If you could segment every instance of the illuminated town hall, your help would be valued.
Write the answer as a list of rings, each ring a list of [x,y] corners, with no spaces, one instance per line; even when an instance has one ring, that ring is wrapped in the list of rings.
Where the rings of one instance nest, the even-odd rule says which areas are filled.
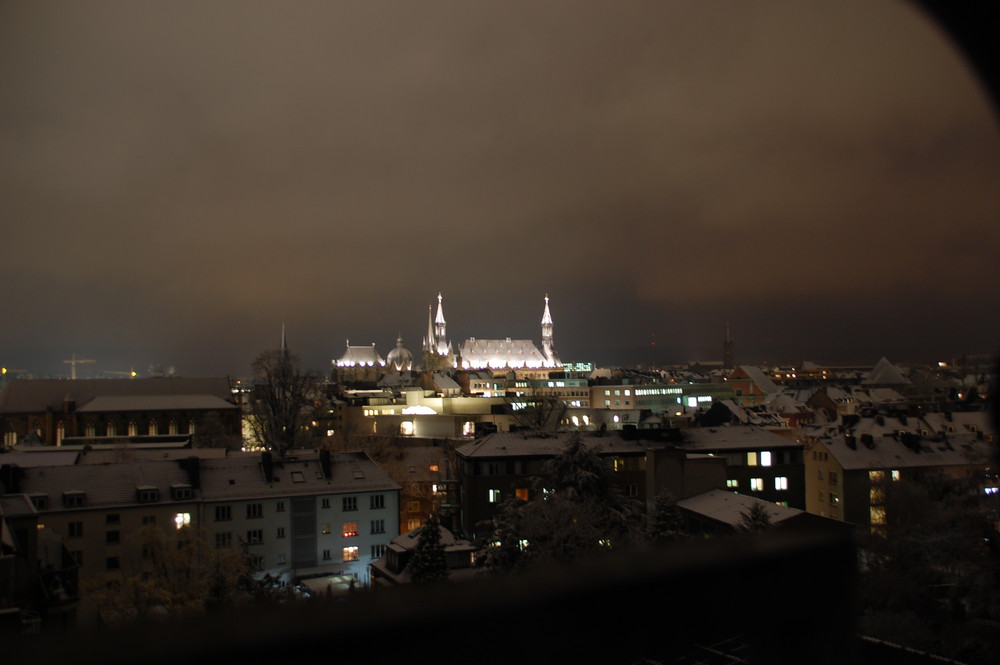
[[[447,335],[447,323],[444,315],[443,296],[438,293],[436,310],[428,306],[427,330],[423,339],[420,358],[424,370],[445,371],[454,369],[471,370],[511,370],[560,369],[562,364],[555,349],[553,335],[554,325],[547,294],[544,300],[544,307],[541,322],[541,348],[531,339],[494,338],[484,339],[473,337],[466,339],[457,349]],[[358,346],[348,343],[343,355],[332,362],[335,368],[366,369],[399,373],[416,369],[415,357],[404,345],[400,334],[396,347],[383,358],[377,351],[374,344]]]

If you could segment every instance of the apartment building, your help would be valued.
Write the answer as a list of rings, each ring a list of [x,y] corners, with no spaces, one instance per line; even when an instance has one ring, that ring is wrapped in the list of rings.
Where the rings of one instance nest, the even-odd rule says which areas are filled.
[[[97,464],[68,463],[51,466],[4,464],[0,473],[6,494],[26,494],[37,509],[40,529],[49,529],[62,536],[66,547],[80,566],[81,581],[123,568],[134,547],[137,532],[148,526],[169,530],[190,529],[191,537],[205,537],[209,546],[226,547],[245,544],[258,569],[287,580],[314,575],[348,575],[367,585],[369,563],[381,556],[390,539],[399,533],[399,487],[365,453],[337,453],[308,451],[279,457],[269,454],[235,454],[227,457],[150,460]]]
[[[806,497],[805,474],[803,462],[803,444],[756,426],[726,426],[722,427],[694,427],[683,430],[683,442],[678,445],[689,452],[696,452],[726,458],[726,488],[767,501],[802,510],[806,510]]]
[[[854,417],[844,423],[809,428],[804,458],[804,467],[807,481],[806,508],[809,512],[846,521],[864,528],[877,528],[891,518],[884,503],[886,483],[933,474],[981,481],[983,492],[993,494],[998,492],[995,475],[990,476],[988,470],[994,460],[996,435],[990,423],[990,414],[984,411],[949,413],[928,414],[922,417],[878,415],[867,417]]]

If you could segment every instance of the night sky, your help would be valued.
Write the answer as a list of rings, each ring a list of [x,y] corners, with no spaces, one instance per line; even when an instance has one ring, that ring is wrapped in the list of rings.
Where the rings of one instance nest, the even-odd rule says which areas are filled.
[[[1000,351],[1000,133],[989,97],[945,35],[908,3],[859,0],[704,3],[675,1],[305,2],[69,1],[9,0],[0,4],[0,210],[2,225],[0,364],[45,375],[68,375],[71,354],[97,361],[79,368],[82,377],[159,365],[184,375],[246,374],[257,352],[277,346],[284,323],[290,345],[310,367],[325,371],[349,341],[390,351],[398,334],[418,353],[430,303],[442,292],[450,337],[457,346],[465,337],[539,339],[544,296],[550,296],[561,359],[610,365],[719,359],[727,321],[741,362],[913,362]]]

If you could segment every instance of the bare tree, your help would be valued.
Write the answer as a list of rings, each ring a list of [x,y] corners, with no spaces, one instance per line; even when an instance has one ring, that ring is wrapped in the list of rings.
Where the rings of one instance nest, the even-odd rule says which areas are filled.
[[[315,401],[319,396],[319,377],[315,373],[302,370],[298,357],[283,348],[262,352],[253,362],[253,387],[249,396],[249,424],[256,439],[267,448],[283,454],[294,445],[311,417]]]

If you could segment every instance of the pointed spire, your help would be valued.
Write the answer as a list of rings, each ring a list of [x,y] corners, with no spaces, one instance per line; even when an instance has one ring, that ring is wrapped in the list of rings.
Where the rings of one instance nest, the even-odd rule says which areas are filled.
[[[553,322],[549,307],[549,298],[546,293],[544,300],[545,304],[541,323],[544,325],[549,325],[553,324]]]
[[[437,313],[435,319],[435,323],[439,325],[445,324],[445,319],[443,313],[442,295],[440,291],[437,297],[438,301]]]

